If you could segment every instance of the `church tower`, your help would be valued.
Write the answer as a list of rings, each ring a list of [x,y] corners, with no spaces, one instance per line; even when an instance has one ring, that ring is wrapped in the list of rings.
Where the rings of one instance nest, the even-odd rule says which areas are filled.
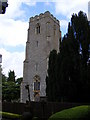
[[[59,51],[59,47],[60,33],[60,28],[59,21],[48,11],[43,14],[42,12],[40,15],[36,15],[35,17],[31,17],[29,23],[28,36],[26,44],[26,54],[24,64],[23,77],[23,81],[21,85],[21,102],[25,102],[30,99],[32,101],[39,101],[40,99],[40,97],[45,97],[46,95],[46,81],[45,81],[47,73],[48,64],[48,60],[50,52],[51,51],[54,49],[58,51],[57,52]]]

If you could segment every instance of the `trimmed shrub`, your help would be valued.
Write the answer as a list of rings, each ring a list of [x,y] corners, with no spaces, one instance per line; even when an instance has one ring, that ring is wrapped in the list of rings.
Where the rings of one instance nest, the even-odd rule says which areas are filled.
[[[50,120],[75,120],[73,119],[78,120],[85,120],[89,118],[90,120],[90,106],[86,105],[82,105],[84,106],[79,106],[67,109],[63,110],[52,115],[49,119]]]

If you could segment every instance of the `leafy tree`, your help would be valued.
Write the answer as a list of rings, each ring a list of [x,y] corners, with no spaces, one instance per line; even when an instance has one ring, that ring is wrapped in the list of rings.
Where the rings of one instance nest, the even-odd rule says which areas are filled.
[[[48,100],[51,101],[55,101],[56,97],[56,95],[55,97],[57,87],[56,84],[57,80],[56,82],[56,73],[55,75],[56,69],[56,64],[57,54],[56,50],[53,50],[50,54],[49,59],[49,63],[48,76],[46,78],[46,85],[47,83],[46,90],[46,95],[48,96]]]
[[[15,82],[15,76],[16,78],[15,73],[15,72],[10,70],[8,74],[8,79],[6,80],[10,81]]]
[[[23,77],[19,77],[21,78],[17,78],[16,82],[15,80],[16,84],[20,85],[23,79]]]
[[[20,93],[19,85],[17,85],[13,82],[5,82],[4,84],[3,82],[2,91],[2,96],[3,100],[5,100],[9,102],[11,102],[13,100],[19,100],[17,99],[21,96],[20,95],[19,91]]]
[[[88,92],[88,91],[90,87],[90,47],[90,29],[89,22],[88,22],[86,14],[81,11],[77,14],[73,14],[71,20],[71,21],[68,26],[68,31],[66,35],[64,36],[62,41],[60,41],[61,43],[59,49],[60,47],[60,53],[56,54],[55,55],[55,51],[53,51],[50,53],[49,62],[48,75],[46,79],[46,83],[47,87],[46,92],[48,97],[50,101],[62,101],[77,102],[88,102],[90,99]]]
[[[90,34],[89,24],[86,14],[81,11],[80,11],[77,16],[76,13],[74,16],[74,13],[71,19],[71,23],[74,31],[75,36],[78,41],[80,46],[80,50],[82,57],[82,63],[84,67],[87,67],[87,63],[89,55],[89,50],[88,52],[89,48],[90,41],[90,37],[89,32]]]
[[[74,32],[75,37],[79,43],[79,50],[81,54],[81,67],[80,65],[81,69],[81,75],[80,73],[81,77],[81,86],[79,90],[80,92],[81,90],[80,94],[80,98],[81,97],[80,101],[86,102],[87,101],[86,94],[88,93],[87,89],[87,85],[88,81],[89,80],[87,76],[88,66],[87,62],[88,62],[89,57],[89,53],[90,39],[90,28],[88,20],[86,14],[81,11],[80,11],[77,16],[76,13],[74,16],[74,13],[71,19],[71,22]]]
[[[70,101],[75,100],[75,95],[77,95],[77,89],[76,85],[77,81],[75,81],[79,79],[79,67],[80,59],[78,51],[79,46],[77,41],[75,40],[74,33],[72,27],[72,25],[71,27],[69,22],[68,31],[68,32],[66,36],[64,36],[64,37],[61,44],[61,50],[59,54],[60,58],[59,56],[58,65],[59,63],[58,68],[58,80],[59,80],[58,82],[60,86],[59,92],[60,91],[61,91],[60,94],[61,94],[61,98],[65,101]]]
[[[3,74],[2,75],[2,83],[6,82],[7,81],[7,77]]]
[[[20,99],[20,86],[22,79],[23,78],[19,78],[15,80],[15,72],[14,71],[10,71],[8,75],[10,76],[6,77],[5,75],[2,75],[2,98],[3,102],[4,100],[9,102],[14,101],[16,101]]]

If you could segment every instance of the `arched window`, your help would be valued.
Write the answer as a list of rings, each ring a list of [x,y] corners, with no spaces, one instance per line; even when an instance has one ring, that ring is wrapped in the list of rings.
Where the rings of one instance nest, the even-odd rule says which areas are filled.
[[[40,24],[38,22],[35,28],[35,32],[36,34],[40,34]]]
[[[56,35],[56,25],[54,25],[54,35]]]
[[[50,37],[50,33],[51,29],[50,31],[51,25],[50,27],[50,22],[47,22],[46,25],[46,36],[49,37]]]

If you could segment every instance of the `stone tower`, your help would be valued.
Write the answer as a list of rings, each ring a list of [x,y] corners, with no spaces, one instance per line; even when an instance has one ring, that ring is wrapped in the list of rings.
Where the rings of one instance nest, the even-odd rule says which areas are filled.
[[[38,16],[37,14],[35,17],[31,17],[29,23],[28,36],[26,44],[26,54],[24,64],[23,77],[23,81],[21,85],[21,102],[27,102],[25,101],[29,99],[29,90],[30,92],[30,100],[33,101],[39,101],[40,99],[40,97],[45,97],[46,95],[46,83],[45,81],[47,73],[48,63],[48,59],[50,51],[54,50],[53,49],[57,50],[57,52],[59,51],[59,47],[60,33],[60,28],[59,21],[51,14],[48,11],[43,14],[42,13]]]

